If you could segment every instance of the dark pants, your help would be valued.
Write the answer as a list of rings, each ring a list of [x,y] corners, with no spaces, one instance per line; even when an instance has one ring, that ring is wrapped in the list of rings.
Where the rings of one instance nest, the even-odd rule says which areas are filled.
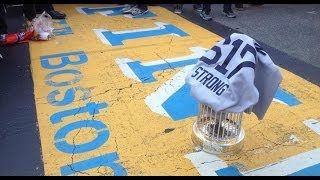
[[[223,7],[223,11],[228,12],[232,11],[232,7],[231,9],[232,4],[224,4]]]
[[[184,4],[175,4],[174,7],[177,7],[182,9]]]
[[[35,7],[37,13],[39,14],[43,12],[44,11],[48,12],[54,10],[53,5],[51,4],[36,4]]]
[[[1,8],[0,6],[0,34],[7,34],[7,27],[8,29],[5,17],[5,9],[4,4],[0,4]]]
[[[203,6],[202,12],[203,10],[205,13],[206,14],[210,14],[211,10],[211,4],[202,4]]]
[[[23,4],[23,11],[25,15],[26,18],[30,21],[34,18],[35,18],[37,13],[40,14],[44,11],[49,12],[55,9],[53,8],[52,4]]]
[[[36,17],[36,13],[35,4],[23,4],[23,11],[26,18],[30,21],[32,21],[32,19]]]

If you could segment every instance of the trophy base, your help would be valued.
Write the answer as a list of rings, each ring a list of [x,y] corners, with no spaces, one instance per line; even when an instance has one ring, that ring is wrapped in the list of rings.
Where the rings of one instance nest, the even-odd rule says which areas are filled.
[[[216,155],[226,156],[231,155],[237,153],[241,150],[243,146],[243,142],[245,134],[244,130],[242,127],[238,136],[227,141],[223,141],[212,139],[213,138],[210,139],[203,134],[199,129],[196,122],[193,125],[192,140],[195,146],[195,151],[199,151],[203,150],[205,152]]]

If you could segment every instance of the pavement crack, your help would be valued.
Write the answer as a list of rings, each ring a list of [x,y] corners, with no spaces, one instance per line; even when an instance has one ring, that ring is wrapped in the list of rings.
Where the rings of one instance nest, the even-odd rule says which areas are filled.
[[[168,62],[165,58],[161,57],[157,52],[156,54],[160,59],[164,61],[168,64],[169,68],[174,70],[176,69],[172,67],[170,63],[171,62]]]
[[[173,40],[174,36],[171,36],[171,38],[169,44],[170,46]]]
[[[83,108],[80,106],[78,110],[73,116],[77,115],[81,110]],[[92,97],[90,97],[90,99],[88,103],[90,103],[92,101]]]
[[[73,146],[74,146],[71,157],[71,164],[68,164],[68,165],[72,171],[74,171],[76,173],[84,174],[89,175],[91,174],[84,172],[75,170],[72,166],[73,163],[74,165],[74,157],[76,148],[75,139],[76,137],[80,132],[82,128],[82,127],[78,130],[77,134],[73,137]]]
[[[276,145],[277,146],[290,146],[303,147],[302,145],[294,144],[286,144],[275,142],[267,138],[266,137],[263,133],[263,132],[259,130],[257,131],[261,133],[263,138],[268,141]]]
[[[133,84],[131,84],[127,87],[123,87],[118,89],[118,93],[119,95],[121,91],[125,89],[132,88]]]
[[[236,161],[242,158],[241,157],[240,155],[239,157],[232,159],[228,159],[224,160],[228,162],[229,161]]]
[[[113,89],[108,89],[104,91],[104,92],[96,94],[93,96],[97,96],[105,94]]]
[[[212,160],[214,161],[202,162],[201,161],[201,165],[206,164],[217,162],[222,160]]]
[[[116,138],[115,137],[115,141],[117,152],[119,152],[118,146]]]

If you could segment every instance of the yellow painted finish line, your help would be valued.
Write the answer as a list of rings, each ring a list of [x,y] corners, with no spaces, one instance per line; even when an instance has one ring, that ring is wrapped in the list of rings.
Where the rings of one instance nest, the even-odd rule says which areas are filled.
[[[121,7],[116,5],[55,5],[56,9],[66,13],[68,18],[55,24],[57,36],[49,41],[31,42],[30,47],[37,114],[40,132],[45,175],[202,175],[193,163],[184,156],[193,152],[193,145],[191,140],[192,124],[196,117],[171,111],[172,104],[167,101],[181,86],[181,77],[188,66],[194,64],[192,59],[198,58],[204,50],[210,48],[222,38],[182,18],[163,8],[155,6],[148,7],[151,12],[150,17],[134,18],[117,14]],[[220,158],[229,165],[236,164],[242,170],[254,169],[320,147],[320,136],[309,129],[303,122],[308,119],[320,119],[320,115],[317,106],[320,99],[320,91],[318,87],[299,77],[281,68],[284,79],[280,87],[295,96],[301,103],[295,107],[273,101],[263,121],[258,121],[254,115],[244,115],[244,127],[246,134],[244,148],[239,154]],[[289,139],[293,135],[300,140],[294,143]],[[174,67],[166,68],[169,61]],[[184,62],[183,66],[177,62]],[[167,83],[172,83],[171,87]]]

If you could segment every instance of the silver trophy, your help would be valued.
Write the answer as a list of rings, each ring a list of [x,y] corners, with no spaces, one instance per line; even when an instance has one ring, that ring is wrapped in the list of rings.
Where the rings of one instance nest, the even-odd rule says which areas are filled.
[[[192,141],[195,145],[195,150],[198,151],[202,150],[209,153],[217,155],[230,155],[238,152],[242,149],[243,145],[243,140],[245,135],[244,130],[241,126],[243,112],[239,113],[221,112],[216,112],[212,110],[209,106],[200,103],[198,116],[196,120],[193,125]]]

